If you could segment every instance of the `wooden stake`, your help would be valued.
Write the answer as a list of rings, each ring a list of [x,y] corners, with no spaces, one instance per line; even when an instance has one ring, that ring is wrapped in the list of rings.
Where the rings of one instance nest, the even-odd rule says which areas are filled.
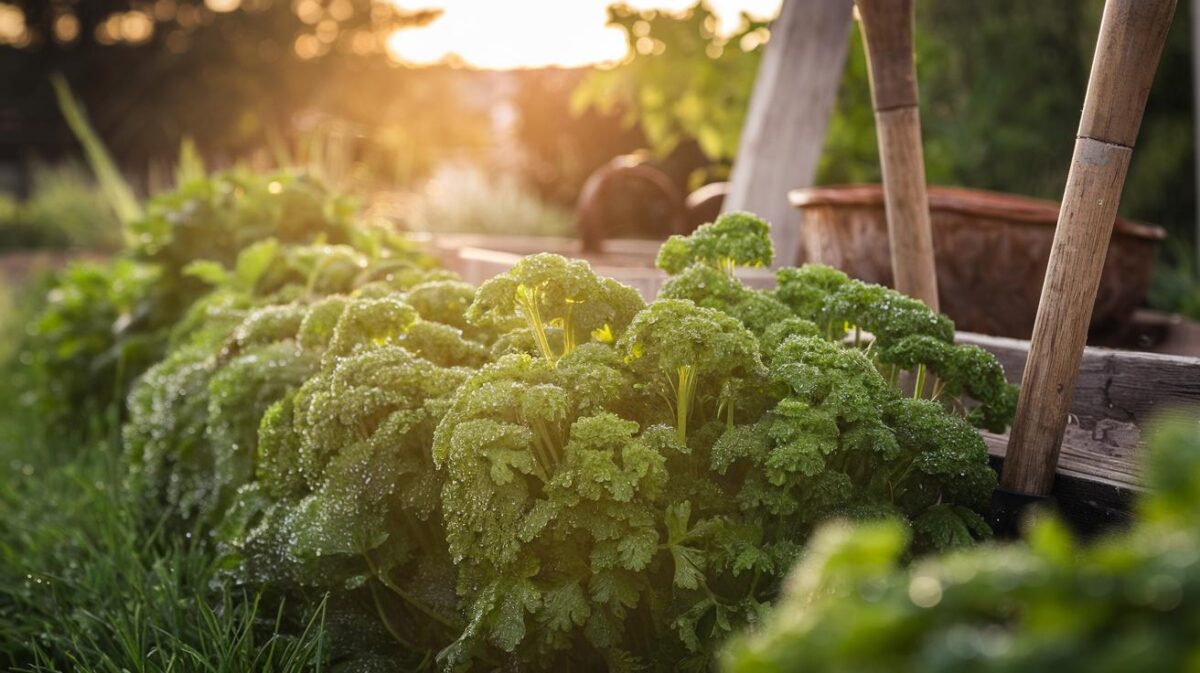
[[[749,210],[771,222],[776,265],[793,266],[803,262],[800,233],[802,213],[788,204],[788,191],[813,185],[843,71],[854,0],[785,0],[779,17],[771,27],[771,37],[760,66],[731,177],[730,190],[723,206],[725,212]]]
[[[939,304],[922,144],[913,40],[914,0],[856,0],[868,61],[883,179],[892,263],[896,290],[923,301],[936,311]]]
[[[1191,25],[1192,74],[1193,100],[1194,168],[1196,175],[1196,190],[1200,194],[1200,0],[1192,0],[1190,7]],[[1194,272],[1200,280],[1200,209],[1198,209],[1196,222],[1194,224]]]
[[[1076,144],[1034,328],[1028,360],[1022,380],[1021,394],[1001,479],[1001,488],[1014,493],[1045,497],[1050,492],[1099,281],[1128,166],[1146,102],[1177,0],[1107,0],[1105,8]]]

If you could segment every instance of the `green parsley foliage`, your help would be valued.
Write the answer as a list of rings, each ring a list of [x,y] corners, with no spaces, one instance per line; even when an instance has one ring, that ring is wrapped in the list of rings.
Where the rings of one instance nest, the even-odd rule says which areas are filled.
[[[769,224],[750,213],[736,212],[723,214],[714,222],[702,225],[688,236],[674,235],[665,242],[658,255],[656,265],[668,273],[674,275],[695,264],[706,264],[731,274],[736,267],[765,267],[771,264],[774,254],[773,245],[769,235]]]
[[[73,263],[58,275],[49,292],[43,313],[33,322],[27,346],[34,376],[31,393],[37,413],[54,423],[91,412],[124,414],[121,404],[136,378],[168,353],[178,340],[211,328],[210,315],[223,308],[248,309],[269,299],[276,304],[284,287],[295,294],[341,292],[367,281],[412,274],[427,274],[430,262],[401,237],[355,220],[354,202],[332,193],[306,174],[286,172],[263,175],[240,169],[187,179],[173,192],[156,196],[146,204],[144,215],[127,225],[126,246],[111,262]]]
[[[258,240],[224,261],[189,262],[188,275],[211,286],[170,330],[169,354],[134,387],[125,434],[132,488],[147,501],[167,507],[171,524],[214,540],[229,580],[303,594],[314,589],[373,612],[394,646],[391,661],[399,670],[710,671],[725,638],[760,621],[779,592],[785,574],[818,526],[831,517],[896,520],[913,540],[912,554],[965,546],[989,535],[981,516],[996,482],[982,440],[967,420],[1003,426],[1011,390],[991,355],[953,345],[951,323],[913,300],[822,267],[781,270],[776,291],[749,289],[736,276],[736,267],[771,263],[769,227],[751,214],[735,214],[665,243],[659,263],[675,274],[649,305],[632,289],[596,274],[587,263],[549,254],[532,255],[476,289],[373,236],[296,243],[279,236]],[[906,369],[931,380],[902,391]]]

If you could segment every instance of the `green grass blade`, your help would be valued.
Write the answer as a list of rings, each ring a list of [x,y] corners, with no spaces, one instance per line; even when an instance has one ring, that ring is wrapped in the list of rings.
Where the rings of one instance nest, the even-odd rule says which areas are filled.
[[[66,79],[57,72],[51,78],[61,111],[68,125],[82,146],[86,157],[114,211],[123,222],[127,223],[141,218],[143,214],[142,208],[132,189],[120,172],[108,151],[88,120],[82,105],[74,95]]]

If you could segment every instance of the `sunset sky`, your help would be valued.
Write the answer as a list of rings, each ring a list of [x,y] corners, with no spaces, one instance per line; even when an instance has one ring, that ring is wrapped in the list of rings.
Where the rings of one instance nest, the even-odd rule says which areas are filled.
[[[620,29],[606,27],[606,8],[613,0],[430,0],[426,6],[407,0],[396,0],[403,8],[438,7],[445,13],[430,26],[397,32],[389,41],[389,50],[394,59],[410,64],[430,64],[454,56],[474,67],[501,69],[554,65],[575,66],[620,59],[626,52],[624,37]],[[769,17],[777,13],[782,0],[708,0],[720,17],[725,31],[736,28],[743,10],[757,17]],[[626,0],[625,4],[641,9],[660,9],[679,11],[693,5],[696,0]]]

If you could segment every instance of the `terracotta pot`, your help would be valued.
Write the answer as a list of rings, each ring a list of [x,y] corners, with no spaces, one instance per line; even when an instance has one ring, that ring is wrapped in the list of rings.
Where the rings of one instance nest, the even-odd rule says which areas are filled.
[[[1057,203],[1005,194],[948,187],[930,187],[929,196],[941,307],[960,330],[1027,339],[1032,331],[1059,210]],[[879,185],[854,185],[795,190],[790,195],[791,203],[804,212],[801,241],[808,260],[838,267],[854,277],[886,285],[893,283],[882,189]],[[1092,319],[1092,332],[1108,330],[1126,321],[1146,297],[1158,241],[1166,237],[1163,229],[1117,219]]]

